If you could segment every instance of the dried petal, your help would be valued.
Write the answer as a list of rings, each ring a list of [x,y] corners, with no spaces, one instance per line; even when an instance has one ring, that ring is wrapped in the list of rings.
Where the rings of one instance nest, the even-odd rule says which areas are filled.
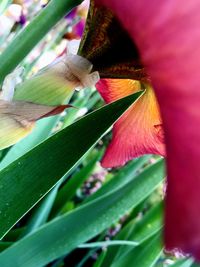
[[[0,133],[0,150],[14,144],[31,132],[34,126],[36,121],[41,118],[57,114],[63,111],[68,105],[58,106],[59,107],[40,105],[22,101],[17,101],[11,102],[0,100],[0,126],[1,124]]]
[[[27,80],[18,86],[17,86],[14,97],[15,100],[19,100],[28,101],[39,104],[50,105],[59,105],[69,100],[71,97],[76,87],[82,87],[94,86],[99,79],[98,72],[90,73],[92,68],[92,64],[86,59],[82,57],[75,55],[70,54],[59,59],[47,68],[45,68],[41,71],[35,76]]]
[[[2,123],[0,139],[0,149],[4,148],[15,143],[28,134],[32,130],[35,121],[41,118],[57,114],[63,111],[69,105],[60,105],[64,102],[69,101],[69,100],[77,86],[82,87],[89,87],[94,85],[99,79],[98,72],[90,73],[92,69],[92,65],[88,60],[76,55],[70,54],[63,58],[59,59],[50,66],[44,69],[35,76],[18,85],[15,91],[15,87],[22,69],[18,69],[13,73],[7,76],[4,83],[3,88],[2,100],[0,100],[0,119]],[[13,95],[14,93],[14,101],[12,101]]]

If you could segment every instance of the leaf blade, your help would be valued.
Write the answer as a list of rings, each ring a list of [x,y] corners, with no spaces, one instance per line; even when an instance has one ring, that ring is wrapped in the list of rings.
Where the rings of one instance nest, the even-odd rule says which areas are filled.
[[[149,195],[160,183],[164,175],[163,173],[164,161],[159,161],[147,169],[135,179],[117,190],[84,205],[71,212],[59,217],[58,218],[42,227],[35,232],[20,241],[0,254],[0,265],[7,267],[14,267],[18,266],[23,267],[27,266],[31,267],[42,266],[59,257],[69,252],[81,244],[92,238],[105,229],[110,226],[113,222],[117,220],[131,208],[135,206]]]
[[[100,109],[88,115],[56,134],[37,146],[5,168],[0,173],[0,218],[1,222],[0,227],[0,237],[4,236],[9,229],[54,186],[62,177],[65,174],[84,156],[86,152],[90,150],[106,131],[123,113],[129,106],[141,96],[142,92],[139,92],[135,94],[115,102]],[[92,123],[96,127],[91,128]],[[72,141],[76,139],[76,143]],[[75,149],[79,146],[79,150]],[[64,164],[62,163],[64,159]]]

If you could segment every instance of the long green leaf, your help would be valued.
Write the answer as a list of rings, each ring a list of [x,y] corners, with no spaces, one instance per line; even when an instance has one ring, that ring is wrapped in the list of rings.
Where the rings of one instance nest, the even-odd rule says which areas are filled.
[[[142,245],[137,247],[133,249],[123,257],[119,259],[110,266],[111,267],[125,267],[129,266],[140,267],[153,267],[161,254],[162,250],[161,240],[160,233],[158,234],[144,242]],[[104,267],[109,267],[105,265],[104,265]]]
[[[193,267],[200,267],[200,264],[196,262],[195,262],[190,266]],[[185,267],[184,265],[183,267]],[[186,265],[186,267],[187,267],[187,266]]]
[[[193,259],[182,259],[184,260],[180,260],[175,263],[172,265],[170,266],[173,267],[199,267],[200,265],[199,264],[195,265],[193,265],[193,261],[194,263]]]
[[[85,203],[95,199],[102,196],[107,193],[111,191],[111,190],[115,190],[122,186],[130,181],[135,178],[136,175],[138,170],[149,160],[150,156],[148,155],[147,155],[134,160],[132,162],[128,163],[128,165],[124,167],[110,180],[106,183],[96,192],[88,197],[85,201]]]
[[[34,205],[61,179],[63,175],[67,173],[103,135],[110,127],[123,113],[130,105],[140,97],[143,92],[138,92],[138,93],[117,101],[98,110],[86,116],[48,139],[15,161],[0,172],[0,236],[4,236],[9,229]]]
[[[6,167],[11,163],[23,155],[35,146],[46,139],[51,133],[52,130],[55,126],[58,121],[59,117],[60,116],[54,116],[56,117],[51,117],[43,119],[37,122],[36,126],[32,133],[18,143],[12,147],[0,163],[0,170]]]
[[[115,239],[126,240],[137,242],[141,244],[143,242],[148,239],[161,229],[162,225],[162,205],[163,204],[159,203],[149,210],[143,217],[140,221],[136,222],[133,220],[128,223],[116,236]],[[107,253],[104,259],[104,265],[106,266],[110,266],[113,260],[113,259],[117,259],[126,254],[130,249],[126,247],[126,248],[122,247],[118,246],[120,247],[116,247],[108,248]]]
[[[52,210],[52,214],[58,213],[63,207],[67,201],[71,200],[71,198],[75,196],[77,190],[89,176],[92,172],[95,166],[97,161],[100,157],[102,153],[101,154],[101,150],[99,153],[96,153],[91,161],[79,171],[72,176],[69,181],[67,181],[65,185],[61,188],[56,197],[54,205]]]
[[[98,247],[113,246],[117,246],[121,245],[126,246],[134,246],[134,247],[138,245],[138,243],[133,241],[118,240],[115,240],[111,241],[107,241],[95,242],[87,243],[77,246],[80,248],[93,248]]]
[[[39,204],[40,205],[36,206],[31,217],[30,217],[28,221],[25,229],[21,235],[19,236],[22,237],[32,232],[38,228],[47,221],[48,218],[56,196],[60,184],[58,183],[42,200]]]
[[[23,239],[16,243],[11,247],[4,251],[0,256],[0,266],[9,267],[37,267],[42,266],[59,257],[67,253],[68,253],[79,245],[84,243],[98,234],[110,226],[114,222],[148,196],[161,182],[164,176],[164,161],[160,161],[147,169],[132,181],[117,190],[84,205],[71,212],[57,218]]]

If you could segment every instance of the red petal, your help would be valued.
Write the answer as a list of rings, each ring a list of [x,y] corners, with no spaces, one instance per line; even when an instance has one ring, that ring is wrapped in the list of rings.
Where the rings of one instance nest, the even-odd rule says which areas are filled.
[[[164,141],[159,111],[156,99],[151,88],[147,88],[147,91],[115,124],[113,128],[113,135],[112,140],[108,147],[103,159],[102,164],[105,167],[114,167],[124,165],[127,161],[144,154],[158,154],[163,155],[165,154],[164,147]],[[97,84],[97,89],[107,103],[112,102],[127,95],[129,95],[140,90],[140,86],[138,82],[133,80],[106,79]]]
[[[200,7],[200,1],[192,0],[191,1],[185,0],[180,1],[176,0],[171,0],[163,1],[155,0],[150,2],[143,0],[126,0],[122,1],[108,0],[98,0],[99,3],[104,3],[114,11],[137,45],[140,51],[142,58],[147,70],[151,76],[152,82],[156,91],[162,112],[165,130],[168,160],[167,162],[168,172],[168,184],[166,204],[166,212],[165,241],[167,249],[172,249],[176,248],[181,249],[186,253],[191,253],[196,259],[200,260],[200,166],[198,162],[200,158],[200,114],[199,110],[200,104],[200,78],[199,74],[200,66],[200,33],[199,29]]]

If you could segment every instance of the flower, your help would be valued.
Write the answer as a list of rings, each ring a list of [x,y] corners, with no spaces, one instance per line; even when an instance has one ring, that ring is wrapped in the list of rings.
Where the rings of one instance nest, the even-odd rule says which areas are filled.
[[[76,87],[89,87],[94,85],[99,79],[97,72],[90,73],[93,65],[87,60],[79,56],[71,54],[68,55],[59,59],[50,66],[41,71],[35,76],[22,82],[19,76],[23,70],[21,68],[17,69],[11,74],[7,76],[2,87],[3,91],[2,98],[0,101],[0,122],[1,126],[0,131],[0,150],[14,144],[31,132],[34,126],[36,121],[44,117],[51,116],[60,113],[70,105],[61,105],[69,101]]]
[[[195,0],[187,1],[185,0],[181,1],[175,0],[161,1],[155,0],[150,2],[143,0],[126,0],[122,1],[110,0],[96,0],[97,3],[105,5],[114,12],[138,48],[143,62],[150,77],[160,106],[165,134],[167,161],[168,182],[166,200],[165,229],[165,245],[168,250],[178,249],[186,253],[192,254],[198,260],[200,260],[200,168],[198,162],[200,158],[200,115],[199,111],[200,101],[200,93],[199,89],[200,83],[199,73],[200,67],[200,37],[199,24],[200,2]]]
[[[158,105],[152,88],[146,84],[146,92],[115,124],[113,130],[113,135],[112,140],[107,149],[102,161],[102,166],[107,167],[115,167],[123,165],[129,160],[144,154],[154,154],[165,155],[164,140],[160,115]],[[96,86],[106,103],[109,103],[126,96],[141,90],[141,86],[138,81],[127,79],[102,79]]]

